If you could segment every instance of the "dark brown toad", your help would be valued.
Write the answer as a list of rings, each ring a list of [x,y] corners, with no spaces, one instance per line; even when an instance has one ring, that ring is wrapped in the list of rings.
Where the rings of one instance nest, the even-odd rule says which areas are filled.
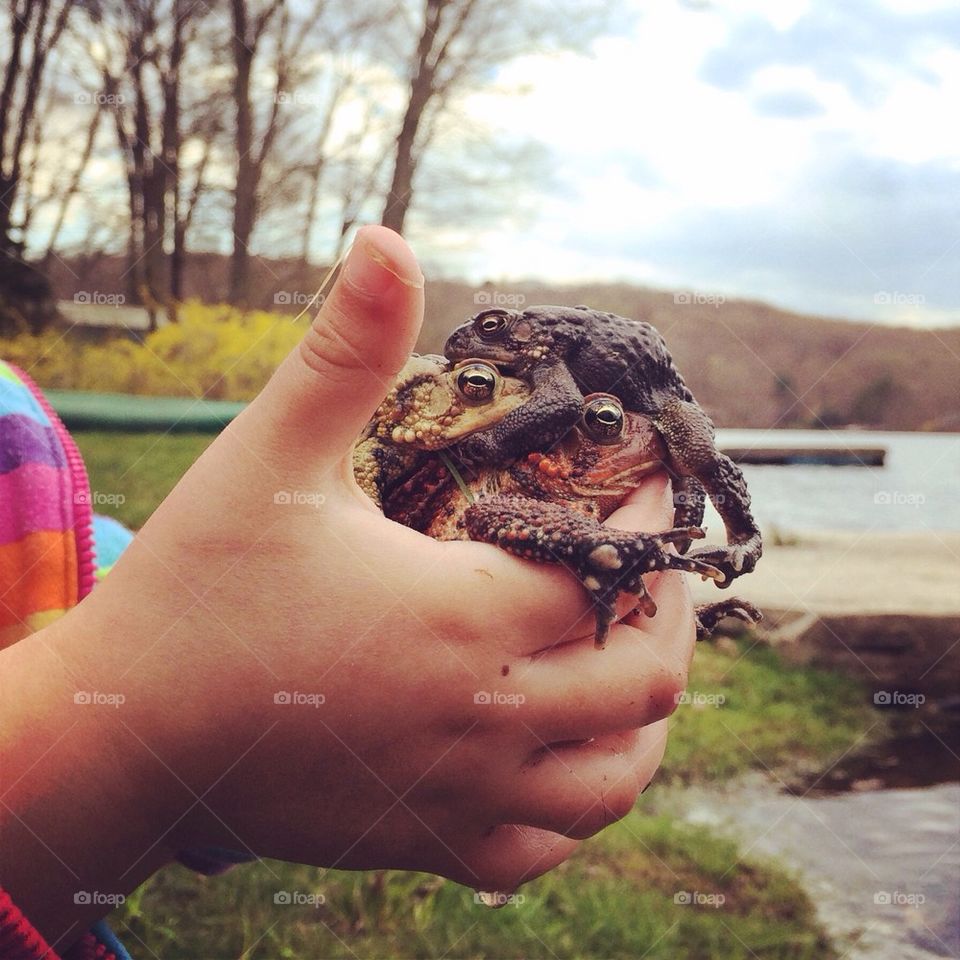
[[[697,520],[697,508],[706,490],[725,524],[727,545],[698,548],[691,555],[723,571],[724,578],[718,585],[726,587],[737,577],[751,571],[762,553],[762,537],[750,509],[750,498],[744,477],[738,467],[715,447],[713,424],[696,401],[673,362],[662,336],[652,325],[583,307],[535,306],[522,311],[486,309],[457,328],[446,341],[445,354],[454,361],[467,357],[486,358],[507,372],[527,381],[533,390],[530,399],[491,426],[471,436],[459,446],[463,458],[481,463],[508,462],[534,449],[541,450],[562,439],[579,420],[584,396],[600,391],[617,395],[628,411],[646,415],[655,423],[667,447],[665,463],[680,501],[690,505],[692,518]]]

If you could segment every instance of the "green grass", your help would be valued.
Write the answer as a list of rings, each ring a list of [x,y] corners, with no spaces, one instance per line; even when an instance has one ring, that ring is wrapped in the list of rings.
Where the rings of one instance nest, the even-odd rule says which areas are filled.
[[[113,919],[118,934],[143,955],[176,958],[369,958],[424,957],[491,958],[644,957],[653,960],[718,957],[727,960],[829,958],[836,956],[815,923],[812,905],[790,877],[777,868],[748,861],[739,864],[737,845],[704,829],[635,813],[583,847],[581,854],[548,875],[522,888],[515,904],[495,911],[476,903],[472,891],[426,875],[394,872],[345,873],[272,862],[238,868],[224,878],[201,878],[175,866],[154,877]],[[291,895],[322,895],[323,903],[275,904],[275,895],[284,892]],[[700,903],[677,904],[674,898],[683,893],[700,897]]]
[[[142,433],[79,432],[73,434],[87,466],[97,512],[112,516],[131,528],[139,528],[169,492],[187,469],[214,439],[213,435]]]
[[[170,958],[247,958],[540,957],[753,958],[796,960],[836,956],[817,924],[810,901],[795,879],[771,862],[740,861],[736,843],[662,813],[653,814],[659,785],[718,782],[755,768],[784,772],[823,764],[850,746],[875,719],[857,682],[823,671],[786,666],[775,653],[744,638],[721,649],[700,645],[687,687],[693,703],[681,703],[674,715],[668,753],[655,785],[629,817],[585,844],[570,862],[521,890],[524,902],[494,912],[473,902],[472,892],[425,875],[394,872],[343,873],[274,862],[243,866],[220,878],[201,877],[174,865],[145,883],[112,918],[116,930],[136,955]],[[124,503],[98,507],[135,528],[141,524],[212,438],[207,436],[85,433],[77,436],[96,491],[123,494]],[[276,904],[273,897],[281,891],[324,895],[320,906]],[[722,906],[675,904],[675,894],[685,892],[726,898]]]
[[[770,647],[754,644],[748,635],[735,644],[725,641],[722,648],[700,643],[692,666],[686,695],[692,702],[680,703],[671,720],[671,733],[661,775],[665,779],[680,783],[718,781],[755,769],[791,774],[801,769],[819,769],[846,750],[878,719],[861,682],[837,673],[788,665]]]

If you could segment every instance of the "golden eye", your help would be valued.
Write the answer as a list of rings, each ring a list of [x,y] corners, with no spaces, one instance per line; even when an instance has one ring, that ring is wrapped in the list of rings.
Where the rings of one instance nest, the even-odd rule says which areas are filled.
[[[605,394],[595,394],[585,398],[581,425],[586,435],[596,442],[608,444],[617,442],[623,434],[625,419],[623,407],[618,398]]]
[[[497,310],[495,311],[486,311],[478,315],[475,319],[475,325],[481,337],[485,339],[494,337],[498,335],[506,329],[509,323],[509,315],[503,311]]]
[[[482,404],[491,401],[495,394],[499,380],[498,374],[489,364],[474,362],[465,365],[458,370],[455,381],[457,390],[461,397],[470,404]]]

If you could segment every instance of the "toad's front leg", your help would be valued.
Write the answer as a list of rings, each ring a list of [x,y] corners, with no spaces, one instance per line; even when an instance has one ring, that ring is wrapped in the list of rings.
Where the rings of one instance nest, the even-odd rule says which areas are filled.
[[[724,523],[728,541],[726,546],[698,548],[691,555],[720,569],[725,576],[718,586],[728,587],[734,579],[753,570],[762,553],[762,536],[751,511],[751,501],[745,478],[737,465],[724,454],[716,449],[712,422],[698,405],[678,398],[670,398],[657,417],[657,424],[667,445],[670,458],[670,469],[681,476],[693,477],[705,488]]]
[[[703,530],[691,527],[677,528],[660,533],[638,534],[606,527],[597,521],[560,504],[513,495],[499,495],[473,503],[465,513],[465,526],[472,539],[495,544],[520,557],[563,565],[576,575],[594,600],[596,619],[595,645],[602,648],[616,615],[615,604],[620,592],[636,594],[644,611],[651,616],[657,611],[646,592],[641,575],[656,570],[680,570],[718,579],[723,573],[706,563],[668,551],[668,545],[703,536]]]

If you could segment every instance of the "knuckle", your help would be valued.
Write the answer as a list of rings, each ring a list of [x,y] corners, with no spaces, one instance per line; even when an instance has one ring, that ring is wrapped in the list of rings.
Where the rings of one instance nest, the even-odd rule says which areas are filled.
[[[676,709],[687,682],[687,671],[685,666],[678,664],[665,664],[654,673],[647,676],[644,681],[646,696],[640,703],[643,716],[643,726],[668,718]]]
[[[555,829],[560,833],[572,839],[587,839],[628,815],[634,807],[638,791],[631,785],[618,785],[610,789],[600,788],[584,792],[581,796],[568,800],[557,812],[557,823]]]
[[[326,304],[301,341],[300,352],[305,363],[313,371],[325,377],[336,375],[337,371],[354,372],[369,369],[364,357],[369,345],[362,343],[358,328],[340,304],[332,301]]]
[[[636,786],[632,783],[619,785],[612,793],[604,796],[604,802],[606,809],[606,821],[605,826],[623,819],[634,809],[639,792]]]

